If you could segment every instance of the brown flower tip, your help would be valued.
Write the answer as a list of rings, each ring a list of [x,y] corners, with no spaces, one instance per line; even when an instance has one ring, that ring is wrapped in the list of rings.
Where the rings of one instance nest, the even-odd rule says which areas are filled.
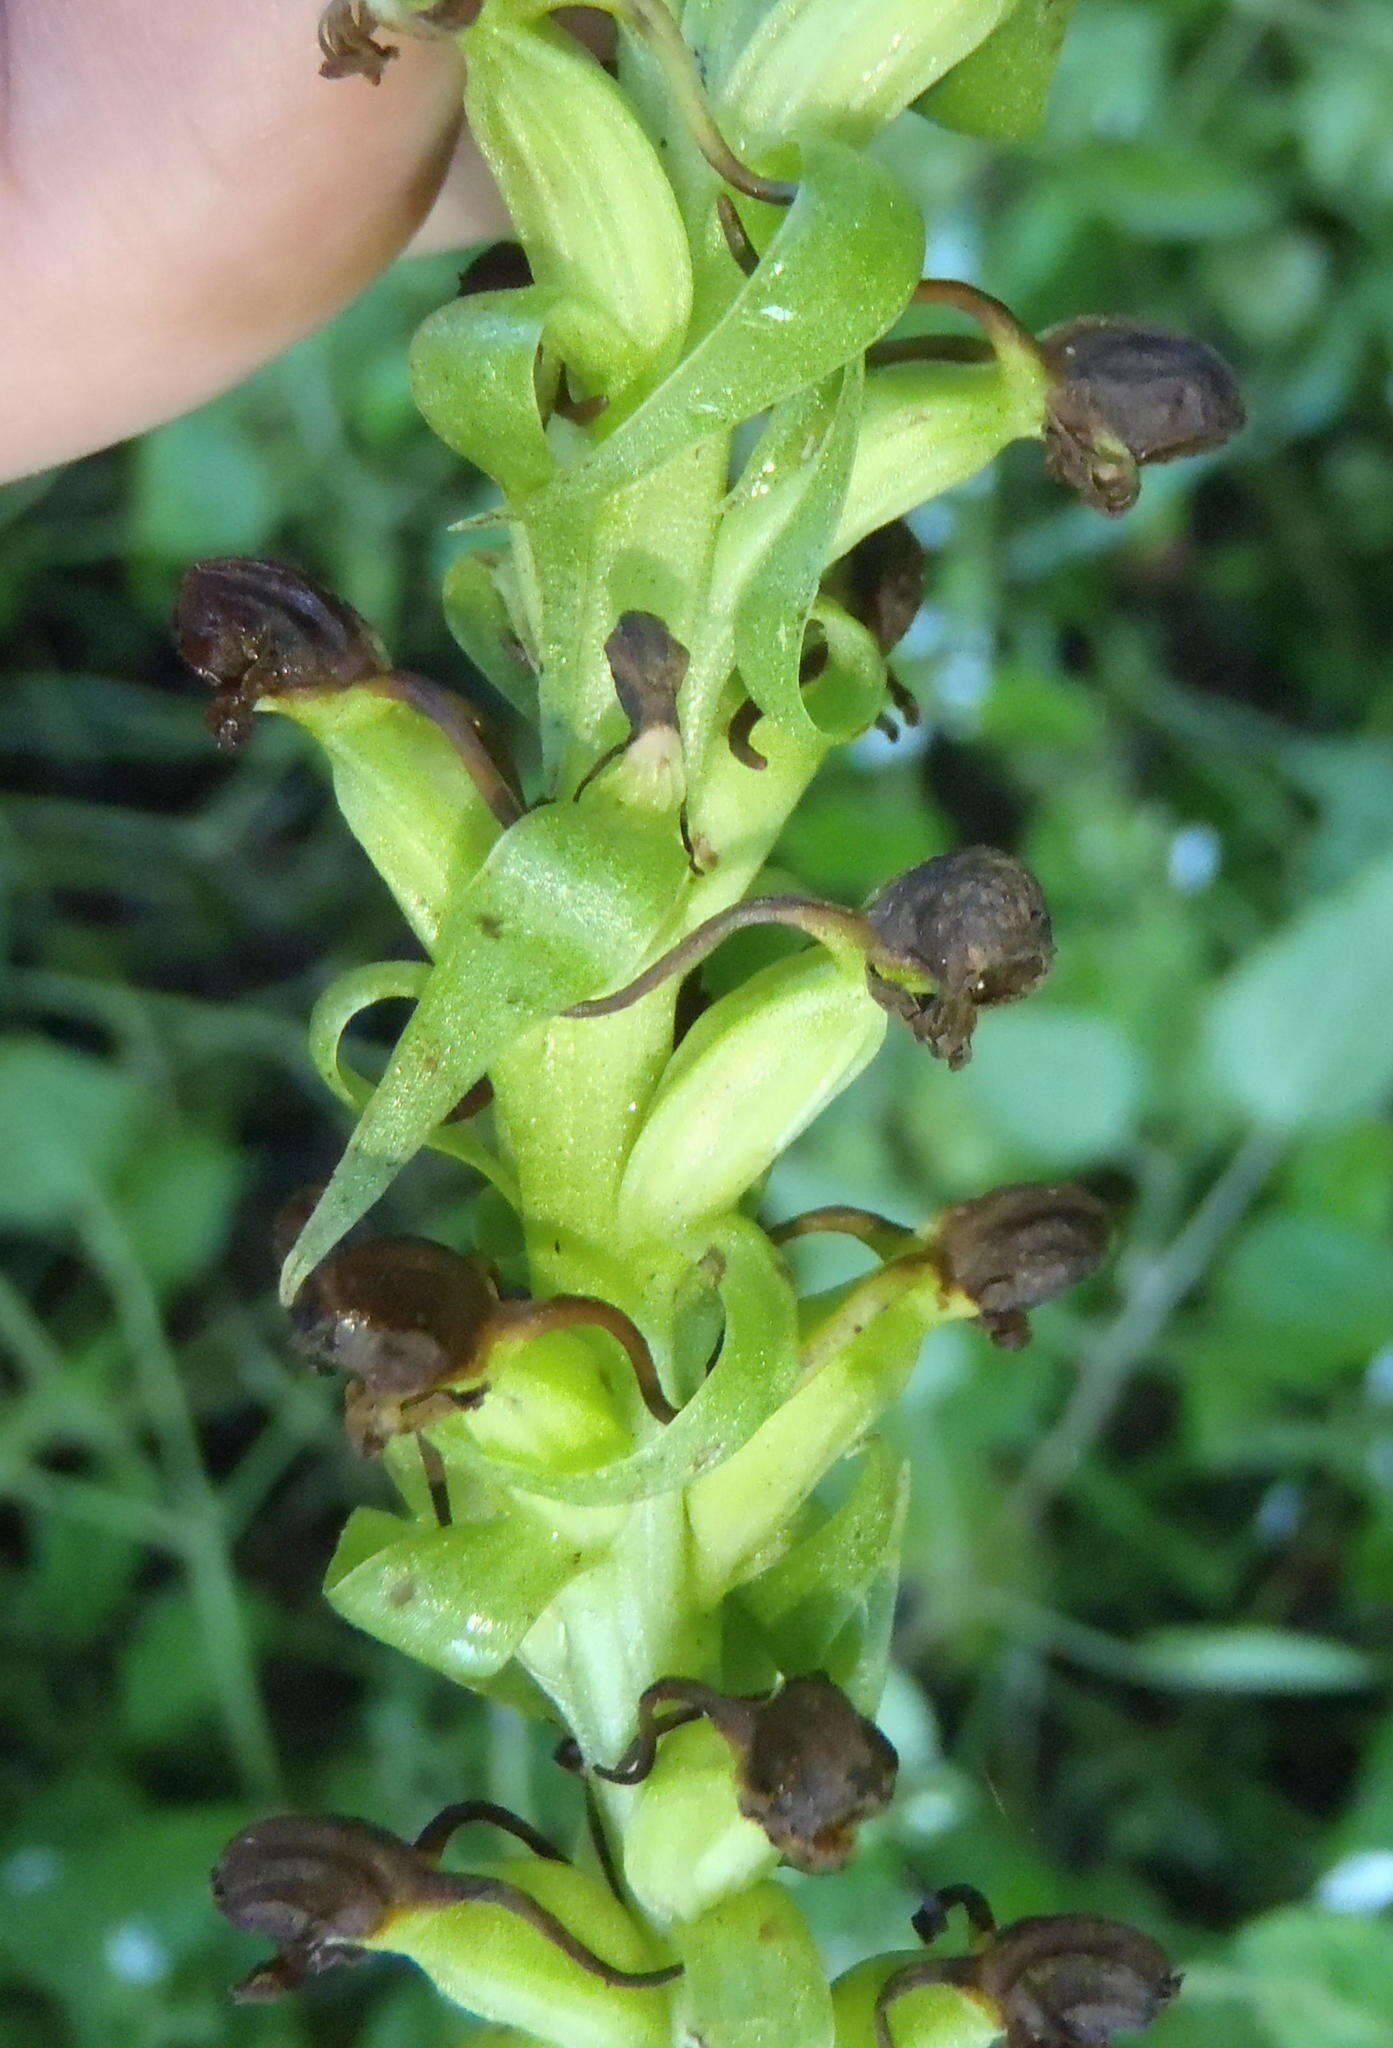
[[[331,0],[322,13],[318,26],[318,39],[323,60],[320,67],[321,76],[332,80],[360,75],[376,86],[388,64],[397,54],[394,48],[375,42],[373,32],[378,25],[373,9],[363,0]]]
[[[923,547],[904,520],[895,520],[865,536],[846,556],[847,609],[871,634],[882,653],[889,653],[906,634],[922,603],[927,556]]]
[[[852,1853],[859,1824],[883,1810],[893,1796],[898,1762],[896,1750],[875,1724],[857,1712],[846,1695],[823,1674],[790,1679],[773,1699],[753,1709],[739,1774],[738,1801],[742,1813],[757,1823],[788,1862],[800,1870],[815,1873],[840,1869]]]
[[[892,2048],[888,2009],[904,1994],[933,1982],[950,1983],[977,1996],[997,2016],[1011,2048],[1106,2048],[1114,2034],[1146,2027],[1174,1996],[1182,1981],[1162,1948],[1150,1937],[1124,1923],[1082,1913],[1030,1917],[996,1930],[986,1901],[971,1887],[955,1886],[932,1898],[915,1918],[916,1929],[929,1941],[944,1928],[948,1904],[963,1904],[981,1945],[969,1956],[912,1963],[888,1979],[877,2002],[876,2031],[880,2048]]]
[[[726,1695],[699,1681],[677,1677],[660,1679],[645,1690],[638,1704],[639,1733],[614,1767],[593,1766],[596,1775],[612,1783],[638,1784],[652,1771],[660,1738],[692,1720],[706,1718],[729,1745],[736,1764],[737,1801],[742,1815],[758,1824],[789,1864],[812,1873],[840,1869],[851,1853],[859,1824],[888,1805],[894,1789],[898,1760],[894,1747],[831,1680],[821,1673],[790,1679],[769,1699]],[[582,1766],[578,1748],[569,1740],[557,1751],[557,1760],[570,1769]]]
[[[977,1988],[1000,2007],[1012,2048],[1104,2048],[1115,2033],[1136,2030],[1149,2024],[1175,1995],[1181,1980],[1162,1948],[1147,1935],[1125,1924],[1084,1913],[1024,1918],[999,1931],[976,1960]]]
[[[1093,1274],[1107,1250],[1110,1222],[1106,1206],[1077,1183],[1009,1185],[944,1211],[933,1238],[944,1284],[966,1295],[978,1305],[980,1323],[1002,1349],[1019,1349],[1030,1340],[1027,1312]]]
[[[459,277],[459,296],[466,297],[487,292],[524,288],[535,280],[525,250],[519,242],[505,239],[486,246],[461,271]]]
[[[954,1070],[968,1062],[977,1012],[1027,996],[1039,983],[1053,960],[1053,940],[1048,910],[1037,880],[1021,862],[995,848],[974,846],[937,856],[892,881],[871,901],[866,914],[877,943],[878,958],[867,974],[872,995],[901,1018]],[[934,993],[923,995],[899,984],[901,972],[907,979],[931,981]]]
[[[425,1425],[477,1397],[442,1388],[482,1367],[483,1336],[500,1303],[496,1287],[485,1263],[424,1238],[379,1236],[343,1243],[309,1275],[292,1308],[298,1346],[321,1366],[350,1374],[346,1417],[353,1440],[367,1453],[379,1452],[392,1435]]]
[[[258,699],[308,689],[337,689],[384,675],[391,665],[372,628],[352,608],[292,568],[274,561],[245,558],[216,558],[197,563],[184,574],[176,599],[172,621],[176,643],[183,660],[214,689],[206,721],[221,746],[234,747],[245,737]]]
[[[374,40],[374,32],[386,28],[395,33],[452,33],[469,25],[477,15],[482,0],[437,0],[435,5],[419,8],[393,5],[391,0],[331,0],[320,17],[318,39],[323,58],[319,74],[332,80],[360,75],[376,86],[397,50]]]
[[[635,738],[657,727],[675,727],[677,696],[688,669],[689,651],[673,636],[662,619],[649,612],[633,611],[623,613],[604,646],[619,701]]]
[[[1236,376],[1221,356],[1207,345],[1169,330],[1102,318],[1080,318],[1050,330],[1041,338],[1041,349],[1056,380],[1048,400],[1045,459],[1050,473],[1076,490],[1093,506],[1113,516],[1127,510],[1137,500],[1140,465],[1168,461],[1222,445],[1245,424],[1245,412]]]
[[[395,1912],[435,1897],[441,1883],[433,1868],[396,1836],[365,1822],[341,1818],[282,1815],[261,1821],[241,1831],[224,1849],[212,1873],[212,1893],[219,1910],[235,1927],[267,1937],[280,1951],[273,1961],[252,1973],[232,1994],[241,2001],[265,2001],[293,1989],[306,1977],[353,1958]]]

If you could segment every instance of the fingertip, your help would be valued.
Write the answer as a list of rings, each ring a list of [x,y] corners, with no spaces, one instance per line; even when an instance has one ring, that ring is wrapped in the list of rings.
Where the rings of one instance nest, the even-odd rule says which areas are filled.
[[[8,325],[0,342],[0,387],[7,391],[0,473],[21,474],[106,444],[198,404],[311,331],[364,286],[404,246],[426,216],[446,173],[460,119],[460,65],[451,46],[407,42],[379,85],[320,79],[312,16],[298,0],[263,0],[254,11],[194,0],[154,21],[134,0],[84,0],[60,12],[40,0],[9,0],[9,177],[0,192],[0,233],[7,248]]]

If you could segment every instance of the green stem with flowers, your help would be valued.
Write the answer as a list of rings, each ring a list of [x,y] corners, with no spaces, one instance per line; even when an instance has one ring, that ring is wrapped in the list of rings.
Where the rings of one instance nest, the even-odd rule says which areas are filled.
[[[348,1423],[396,1481],[401,1510],[359,1509],[328,1571],[328,1597],[345,1618],[460,1682],[551,1722],[588,1778],[594,1825],[573,1862],[512,1856],[487,1885],[358,1823],[307,1823],[289,1864],[263,1823],[231,1844],[216,1880],[223,1910],[280,1945],[245,1995],[272,1996],[354,1949],[401,1951],[509,2042],[831,2047],[967,2048],[1000,2032],[1032,2040],[1009,1964],[1020,1938],[976,1913],[977,1959],[914,1968],[897,1951],[831,1985],[777,1863],[835,1870],[894,1779],[872,1717],[884,1682],[907,1475],[872,1432],[935,1326],[974,1316],[1003,1344],[1024,1342],[1027,1309],[1093,1268],[1104,1246],[1098,1205],[1071,1188],[1001,1190],[914,1231],[867,1223],[874,1271],[800,1302],[780,1249],[756,1220],[762,1180],[788,1144],[902,1026],[961,1065],[977,1009],[1025,995],[1049,966],[1049,923],[1035,882],[1007,856],[972,848],[897,879],[862,912],[782,897],[816,938],[677,1025],[678,977],[629,987],[686,934],[744,902],[826,753],[886,715],[894,696],[886,656],[918,602],[917,555],[907,609],[876,552],[903,514],[1027,436],[1104,511],[1131,501],[1139,464],[1222,439],[1237,401],[1207,350],[1132,375],[1146,335],[1089,323],[1035,343],[997,303],[958,284],[919,288],[925,224],[865,143],[922,96],[959,124],[1013,133],[1041,106],[1066,7],[1051,0],[622,0],[614,77],[535,0],[336,0],[320,31],[330,73],[382,74],[391,33],[457,34],[467,68],[466,113],[511,210],[530,282],[466,294],[427,320],[411,352],[417,400],[434,431],[495,481],[498,501],[447,575],[446,610],[465,651],[536,737],[530,804],[474,710],[406,677],[348,608],[271,564],[200,564],[180,597],[180,644],[215,687],[217,730],[238,737],[252,708],[291,715],[324,746],[346,818],[394,892],[427,958],[356,970],[320,1001],[311,1040],[325,1079],[360,1115],[339,1167],[293,1230],[281,1291],[308,1348],[352,1373]],[[493,1258],[362,1235],[371,1207],[424,1145],[479,1175]],[[1039,1969],[1107,1976],[1114,2025],[1140,2024],[1169,1994],[1151,1957],[1062,1917]],[[341,1042],[361,1008],[406,994],[415,1007],[378,1084],[359,1078]],[[903,337],[915,297],[975,313],[986,343]],[[692,1691],[631,1782],[611,1779],[649,1705]],[[1182,432],[1157,438],[1160,375],[1191,405]],[[850,1456],[857,1472],[840,1507],[819,1501],[824,1474]],[[1065,1988],[1050,2042],[1073,2039]],[[636,1344],[664,1391],[643,1396]],[[461,1121],[486,1076],[492,1108]]]

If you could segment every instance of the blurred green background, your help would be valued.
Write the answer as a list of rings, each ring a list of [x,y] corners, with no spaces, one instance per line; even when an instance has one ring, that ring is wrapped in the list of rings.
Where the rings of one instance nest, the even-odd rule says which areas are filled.
[[[912,1220],[1004,1179],[1084,1174],[1127,1219],[1105,1276],[1039,1317],[1034,1348],[1008,1357],[961,1329],[934,1339],[894,1427],[916,1464],[896,1677],[883,1718],[904,1754],[903,1797],[847,1877],[799,1886],[838,1965],[895,1938],[921,1885],[970,1879],[1006,1914],[1087,1904],[1140,1920],[1173,1942],[1190,1983],[1157,2048],[1389,2048],[1393,2041],[1393,894],[1393,11],[1381,0],[1082,0],[1042,141],[1007,153],[906,120],[885,142],[931,212],[934,265],[978,277],[1037,325],[1090,309],[1157,315],[1220,343],[1242,370],[1253,424],[1218,460],[1149,475],[1138,511],[1109,525],[1047,485],[1029,448],[917,521],[933,556],[927,603],[899,664],[927,711],[913,741],[864,740],[825,771],[780,850],[780,864],[846,899],[955,839],[988,838],[1021,850],[1045,881],[1061,946],[1045,993],[984,1025],[973,1067],[953,1078],[900,1038],[779,1169],[768,1211],[857,1199]],[[174,2048],[217,2042],[447,2048],[468,2029],[403,1968],[365,1967],[282,2009],[232,2011],[224,1987],[249,1958],[212,1915],[204,1875],[223,1836],[280,1796],[413,1828],[447,1799],[488,1793],[564,1828],[577,1798],[521,1725],[348,1631],[318,1601],[317,1582],[346,1509],[381,1483],[341,1443],[332,1393],[291,1361],[271,1299],[267,1220],[283,1195],[328,1165],[344,1132],[302,1052],[305,1012],[333,972],[404,948],[402,931],[295,730],[271,720],[235,763],[215,755],[164,628],[180,567],[209,552],[277,552],[330,581],[381,626],[405,666],[462,679],[436,603],[438,575],[475,487],[413,415],[403,344],[455,280],[445,261],[405,264],[327,331],[229,397],[132,445],[0,493],[0,618],[6,678],[0,860],[8,969],[0,1074],[0,2012],[2,2048]],[[460,1191],[439,1163],[415,1168],[395,1197],[400,1220],[447,1230],[466,1222]]]

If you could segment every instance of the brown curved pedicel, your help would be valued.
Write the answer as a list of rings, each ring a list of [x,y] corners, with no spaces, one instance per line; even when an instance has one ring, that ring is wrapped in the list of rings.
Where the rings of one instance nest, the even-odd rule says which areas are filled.
[[[1000,2025],[1012,2048],[1105,2048],[1115,2034],[1147,2026],[1173,1997],[1181,1981],[1162,1948],[1149,1937],[1126,1924],[1083,1913],[1030,1917],[997,1930],[983,1896],[972,1887],[959,1885],[935,1894],[915,1917],[915,1927],[928,1941],[944,1930],[949,1906],[963,1905],[979,1944],[972,1955],[912,1963],[888,1978],[877,1999],[874,2024],[879,2048],[894,2048],[888,2010],[900,1998],[929,1984],[949,1983],[975,1997]]]
[[[685,1723],[705,1717],[727,1743],[735,1759],[737,1799],[741,1813],[761,1827],[785,1860],[806,1873],[840,1869],[851,1853],[859,1824],[886,1806],[893,1793],[898,1760],[895,1750],[873,1722],[858,1714],[844,1693],[822,1673],[790,1679],[770,1698],[727,1696],[700,1682],[681,1678],[660,1679],[644,1691],[637,1706],[638,1735],[615,1767],[593,1766],[595,1775],[618,1785],[639,1783],[654,1767],[659,1739]]]
[[[873,898],[865,914],[882,957],[868,965],[868,981],[872,994],[953,1069],[967,1063],[978,1012],[1023,998],[1041,982],[1053,959],[1053,940],[1048,910],[1038,881],[1022,863],[998,849],[975,845],[935,857],[894,880]]]
[[[252,558],[213,558],[193,565],[182,578],[173,612],[174,637],[182,659],[214,689],[206,720],[219,744],[230,749],[245,740],[256,704],[262,699],[329,693],[356,686],[411,707],[431,721],[451,745],[497,821],[505,827],[517,821],[523,807],[514,772],[500,743],[462,696],[420,677],[393,670],[387,652],[367,622],[347,604],[285,564]]]
[[[557,1330],[594,1326],[612,1336],[626,1353],[644,1406],[663,1425],[672,1421],[677,1413],[665,1396],[650,1349],[633,1321],[615,1306],[597,1298],[574,1295],[557,1295],[542,1301],[502,1302],[494,1314],[487,1333],[490,1344],[502,1337],[526,1338]]]
[[[520,1917],[579,1966],[613,1988],[646,1989],[668,1984],[681,1974],[681,1965],[645,1972],[626,1972],[604,1961],[520,1887],[499,1879],[441,1872],[429,1854],[368,1823],[334,1817],[277,1816],[245,1829],[226,1846],[211,1877],[215,1903],[233,1925],[265,1936],[277,1944],[278,1954],[234,1989],[233,1997],[242,2001],[267,2001],[297,1987],[305,1977],[353,1958],[368,1943],[378,1939],[398,1913],[465,1903],[492,1904]],[[524,1826],[508,1814],[505,1822],[514,1833]]]
[[[1029,1342],[1030,1332],[1027,1312],[1089,1277],[1099,1267],[1108,1247],[1111,1217],[1105,1205],[1077,1183],[1012,1184],[945,1210],[936,1221],[932,1242],[944,1286],[969,1297],[978,1306],[980,1323],[1000,1348],[1019,1349]]]
[[[566,1863],[570,1861],[552,1842],[529,1823],[499,1804],[481,1799],[453,1803],[441,1810],[417,1835],[412,1845],[415,1852],[432,1862],[438,1861],[454,1835],[467,1826],[477,1824],[491,1825],[514,1836],[543,1860]]]
[[[831,936],[867,947],[871,937],[866,918],[842,906],[812,897],[788,895],[749,899],[707,919],[627,985],[609,995],[573,1005],[561,1014],[571,1018],[588,1018],[613,1014],[646,996],[674,974],[685,973],[700,962],[733,932],[762,924],[788,925],[824,941]]]
[[[863,1243],[884,1260],[918,1247],[919,1241],[912,1230],[875,1212],[849,1205],[826,1205],[797,1215],[769,1228],[767,1233],[772,1243],[779,1246],[813,1234],[836,1234],[849,1236]]]

